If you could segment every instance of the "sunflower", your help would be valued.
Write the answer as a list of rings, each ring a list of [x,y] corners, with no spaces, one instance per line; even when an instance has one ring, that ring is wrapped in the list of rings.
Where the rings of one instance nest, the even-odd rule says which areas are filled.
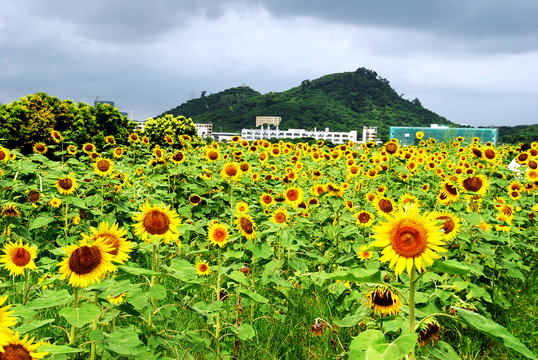
[[[421,347],[427,346],[431,339],[431,345],[433,346],[435,345],[435,341],[439,341],[440,333],[441,328],[439,323],[435,320],[436,319],[432,317],[425,320],[421,325],[419,330],[418,341]]]
[[[112,305],[119,305],[123,303],[125,299],[126,295],[126,293],[120,293],[120,294],[113,296],[115,295],[108,295],[106,298],[107,301]]]
[[[172,145],[174,144],[174,140],[173,140],[172,136],[168,135],[165,135],[164,139],[165,141],[168,145]]]
[[[444,181],[441,185],[440,190],[437,196],[437,199],[440,204],[448,204],[455,201],[460,198],[460,193],[454,182],[450,180],[446,180],[448,181]]]
[[[423,260],[431,266],[434,259],[441,258],[434,251],[446,252],[446,249],[439,247],[445,244],[443,238],[442,225],[438,225],[432,213],[425,215],[419,213],[419,207],[411,205],[404,207],[400,207],[394,216],[387,216],[387,221],[376,225],[372,228],[374,235],[370,236],[376,240],[369,246],[379,247],[383,247],[382,256],[379,262],[385,262],[390,261],[389,267],[391,268],[396,264],[395,274],[400,275],[406,268],[409,275],[414,267],[420,272],[425,268]]]
[[[378,196],[380,197],[376,197],[372,203],[375,208],[378,212],[380,214],[385,215],[389,215],[393,213],[396,209],[396,207],[393,201],[393,200],[386,196]]]
[[[274,212],[270,220],[272,222],[276,224],[287,225],[287,220],[288,222],[289,218],[286,208],[282,208],[275,211]]]
[[[148,137],[147,136],[143,136],[141,140],[143,145],[148,146],[150,145],[150,141]]]
[[[284,194],[286,203],[295,208],[297,207],[300,202],[302,202],[303,198],[303,191],[301,188],[297,187],[292,187],[288,189],[287,189],[285,193]]]
[[[94,171],[100,176],[106,176],[110,174],[112,172],[113,168],[113,164],[112,160],[105,158],[100,158],[100,159],[96,161],[94,167]]]
[[[221,248],[226,245],[227,241],[229,237],[229,230],[225,224],[221,224],[217,221],[212,221],[209,227],[208,232],[208,239],[211,244],[217,246]]]
[[[12,316],[14,312],[9,310],[12,305],[8,305],[4,307],[1,306],[6,302],[8,296],[0,296],[0,352],[1,350],[1,346],[3,342],[1,338],[11,336],[12,332],[10,328],[14,326],[17,322],[16,317]]]
[[[86,287],[96,282],[99,283],[101,278],[107,273],[115,270],[115,266],[111,261],[115,258],[112,254],[114,247],[110,245],[105,237],[100,237],[91,243],[84,239],[78,244],[74,244],[62,249],[66,252],[66,256],[58,265],[60,268],[61,279],[69,278],[69,284],[75,287]]]
[[[220,158],[220,154],[218,150],[213,148],[208,148],[204,153],[204,157],[209,161],[214,162]]]
[[[128,253],[132,251],[132,243],[126,239],[127,230],[115,223],[111,227],[107,221],[102,221],[97,228],[90,227],[91,234],[89,235],[83,233],[81,234],[84,240],[91,244],[98,240],[99,238],[103,238],[106,244],[112,248],[109,254],[113,255],[112,261],[122,264],[129,259]]]
[[[248,213],[249,209],[249,207],[247,203],[243,201],[241,201],[236,204],[236,212],[240,214]]]
[[[460,178],[459,183],[462,188],[469,192],[473,192],[481,196],[485,195],[488,186],[488,182],[487,178],[483,175],[468,175]]]
[[[374,314],[380,314],[381,316],[390,315],[397,315],[400,311],[401,302],[399,296],[391,289],[385,285],[379,285],[370,290],[366,295],[366,303],[367,307],[374,310]]]
[[[55,185],[59,194],[68,195],[70,195],[74,193],[77,187],[77,183],[75,178],[73,174],[71,174],[66,177],[60,178],[57,180]]]
[[[82,148],[84,152],[88,155],[89,155],[97,150],[94,144],[90,143],[85,143]]]
[[[28,335],[27,333],[22,340],[20,338],[18,331],[16,333],[11,335],[7,340],[0,355],[0,360],[16,360],[20,359],[27,360],[41,359],[45,357],[49,352],[37,352],[36,349],[43,343],[39,342],[34,344],[34,337],[28,339]]]
[[[185,160],[185,156],[183,152],[179,150],[170,156],[170,160],[175,164],[180,164],[184,162]]]
[[[58,198],[54,197],[49,201],[49,203],[50,205],[55,208],[59,208],[62,202],[62,200]]]
[[[199,195],[195,194],[191,194],[193,195],[190,195],[188,200],[189,202],[192,206],[196,206],[200,204],[202,200],[202,199]]]
[[[69,145],[68,144],[67,149],[68,154],[73,155],[75,155],[77,153],[77,149],[75,145]]]
[[[325,191],[329,194],[336,197],[342,197],[344,192],[344,189],[340,186],[334,183],[329,183],[325,185]]]
[[[38,142],[35,145],[34,143],[33,149],[34,153],[41,154],[45,154],[48,150],[48,148],[44,143]]]
[[[236,229],[241,232],[242,236],[249,240],[253,240],[256,236],[256,232],[255,229],[256,225],[252,217],[245,213],[239,213],[236,218],[234,222],[237,226],[236,225]]]
[[[142,239],[147,243],[156,238],[161,239],[161,237],[167,245],[171,241],[179,241],[179,231],[177,227],[181,224],[181,222],[176,211],[170,208],[170,204],[165,208],[163,202],[159,205],[150,206],[149,202],[147,202],[140,207],[141,213],[135,214],[132,219],[139,222],[134,224],[135,230],[135,235],[141,235]]]
[[[260,202],[263,206],[268,207],[273,204],[274,204],[274,200],[271,194],[267,193],[263,193],[260,198]]]
[[[211,274],[211,270],[208,262],[206,262],[201,260],[197,260],[195,264],[196,272],[198,275],[202,276]]]
[[[356,219],[356,224],[364,228],[370,227],[374,219],[374,216],[370,212],[363,210],[353,214]]]
[[[424,137],[424,133],[421,131],[417,131],[416,134],[416,138],[420,140],[421,139]]]
[[[221,177],[229,181],[234,181],[238,179],[242,174],[242,172],[238,164],[234,162],[229,162],[224,164],[221,173]]]
[[[6,162],[10,159],[10,155],[9,150],[1,146],[0,147],[0,162]]]
[[[16,204],[14,203],[8,202],[10,203],[6,203],[2,208],[1,214],[2,216],[13,217],[20,217],[22,213],[21,212],[18,208]]]
[[[113,151],[113,156],[118,159],[122,157],[124,153],[124,151],[122,147],[116,147]]]
[[[128,138],[129,140],[130,141],[134,143],[139,141],[139,135],[136,133],[131,133]]]
[[[451,212],[445,211],[440,212],[435,212],[433,218],[436,220],[440,220],[442,224],[442,229],[444,233],[444,238],[446,242],[455,238],[461,230],[461,222],[460,218],[456,216]]]
[[[25,270],[23,269],[30,269],[37,270],[34,260],[37,256],[37,247],[24,244],[23,245],[22,238],[19,243],[9,242],[5,244],[3,249],[4,255],[0,256],[0,260],[9,271],[9,275],[23,275]]]
[[[368,246],[367,245],[363,245],[362,247],[361,245],[360,251],[357,252],[357,256],[361,261],[373,259],[373,254],[372,252],[368,250]]]
[[[535,169],[529,169],[525,174],[526,179],[532,182],[537,182],[538,180],[538,171]]]

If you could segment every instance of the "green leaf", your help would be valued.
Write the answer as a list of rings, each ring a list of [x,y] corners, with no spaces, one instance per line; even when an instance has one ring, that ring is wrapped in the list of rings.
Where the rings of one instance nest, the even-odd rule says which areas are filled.
[[[351,314],[346,316],[342,319],[333,321],[337,326],[342,327],[351,327],[356,325],[361,321],[368,315],[368,310],[367,308],[364,304],[363,306],[357,308],[354,314]]]
[[[63,317],[72,325],[76,327],[81,327],[92,322],[100,314],[101,310],[97,305],[87,303],[83,305],[76,309],[69,307],[65,307],[60,310],[58,314]]]
[[[105,349],[112,351],[118,355],[127,356],[135,356],[142,352],[146,350],[146,348],[143,343],[139,340],[138,335],[134,330],[125,328],[117,328],[113,333],[109,334],[105,334]]]
[[[402,358],[406,355],[410,353],[415,347],[417,342],[418,337],[418,333],[406,333],[399,336],[395,341],[390,344],[386,350],[382,353],[383,359],[390,360],[397,360]]]
[[[443,341],[439,341],[433,346],[426,346],[425,348],[433,358],[444,360],[460,360],[460,358],[452,347],[447,343]]]
[[[55,321],[57,319],[47,319],[45,320],[35,321],[23,323],[22,325],[14,329],[14,332],[18,331],[20,335],[24,335],[26,333],[33,331],[49,324]]]
[[[160,273],[150,270],[142,268],[127,266],[128,265],[124,265],[119,267],[119,269],[129,274],[134,275],[140,276],[141,275],[159,275]]]
[[[454,260],[445,260],[441,261],[435,261],[430,270],[433,271],[444,273],[460,275],[464,276],[470,274],[470,269],[468,265],[459,262]]]
[[[273,251],[269,245],[265,243],[260,244],[262,245],[256,245],[252,247],[252,251],[253,255],[257,258],[266,259],[272,256],[273,255]]]
[[[236,270],[234,271],[233,271],[227,276],[231,279],[237,282],[246,286],[250,285],[248,280],[244,273]]]
[[[38,347],[37,350],[39,352],[47,352],[51,355],[67,354],[76,353],[83,351],[82,349],[74,348],[68,346],[50,345],[46,344]]]
[[[32,309],[41,309],[50,308],[56,306],[60,306],[64,305],[73,300],[73,296],[68,293],[68,291],[64,289],[59,291],[55,290],[44,290],[43,295],[39,298],[32,301],[27,305],[27,308]]]
[[[531,359],[538,359],[528,348],[510,333],[509,333],[507,329],[491,320],[484,317],[477,313],[456,307],[451,307],[456,311],[463,321],[476,330],[498,340],[502,341],[505,346]]]
[[[295,270],[303,273],[308,271],[308,267],[305,262],[301,259],[296,257],[291,257],[293,258],[288,259],[288,262],[289,266]]]
[[[246,323],[242,323],[237,327],[233,327],[232,329],[238,336],[241,340],[246,341],[251,339],[255,337],[256,333],[253,327]]]
[[[382,344],[385,343],[385,338],[383,333],[378,330],[370,329],[362,332],[351,341],[349,348],[354,351],[366,351],[370,345]]]
[[[383,356],[378,352],[370,345],[369,346],[367,350],[366,349],[365,359],[368,360],[384,360]]]
[[[43,215],[34,219],[30,222],[29,229],[30,230],[44,227],[54,221],[54,218],[50,216],[44,215]]]
[[[264,303],[268,303],[269,301],[268,299],[262,296],[247,289],[243,289],[240,294],[257,302]]]
[[[88,209],[84,200],[80,198],[75,196],[72,196],[68,198],[69,202],[75,206],[75,207],[83,209]]]
[[[147,293],[146,296],[149,298],[155,298],[159,300],[162,300],[166,298],[166,289],[163,285],[157,284],[158,285],[153,285]]]
[[[381,283],[382,281],[381,273],[379,270],[357,269],[353,269],[349,271],[341,271],[329,274],[324,274],[319,277],[332,280],[338,280],[355,282],[370,283]]]

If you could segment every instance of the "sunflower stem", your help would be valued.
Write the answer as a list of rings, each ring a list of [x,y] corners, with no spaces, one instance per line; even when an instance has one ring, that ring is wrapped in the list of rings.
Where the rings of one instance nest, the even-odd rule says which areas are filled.
[[[415,290],[416,286],[415,277],[415,270],[413,269],[410,276],[409,293],[409,328],[411,333],[415,333]],[[415,352],[414,347],[409,356],[409,360],[415,360]]]
[[[216,350],[217,358],[220,359],[220,311],[218,311],[216,318],[216,327],[215,332],[216,346]],[[221,249],[219,246],[218,251],[218,260],[217,277],[216,296],[216,300],[219,301],[220,299],[220,294],[221,288],[220,290],[221,274]]]
[[[24,271],[24,278],[23,297],[23,306],[26,306],[28,299],[28,294],[29,290],[28,281],[29,275],[28,270],[25,266]]]
[[[64,229],[66,241],[66,245],[67,244],[68,234],[68,210],[69,206],[67,201],[65,201],[65,222]]]
[[[76,287],[74,289],[74,308],[75,310],[78,309],[79,295],[79,289],[80,288]],[[76,329],[74,325],[72,325],[71,329],[71,333],[70,340],[69,344],[73,344],[75,339],[75,329]]]
[[[95,360],[96,356],[96,346],[95,342],[92,342],[91,345],[91,360]],[[99,306],[98,302],[98,298],[99,294],[98,291],[95,291],[94,301],[94,305]],[[96,317],[93,321],[93,325],[92,330],[94,330],[94,332],[97,328],[98,317]]]

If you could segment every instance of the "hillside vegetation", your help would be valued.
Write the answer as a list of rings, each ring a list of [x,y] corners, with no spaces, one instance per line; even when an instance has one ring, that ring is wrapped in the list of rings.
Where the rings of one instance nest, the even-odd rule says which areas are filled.
[[[282,121],[280,127],[284,129],[291,128],[322,129],[328,126],[331,131],[347,131],[356,130],[360,133],[363,126],[376,126],[381,139],[388,140],[389,126],[428,126],[433,123],[457,126],[445,118],[423,107],[418,99],[410,101],[401,97],[390,85],[389,81],[381,77],[374,71],[362,67],[354,71],[327,75],[315,80],[305,80],[298,86],[282,92],[272,92],[264,95],[246,86],[233,88],[214,94],[207,95],[203,92],[201,98],[193,99],[158,116],[169,114],[176,116],[183,115],[192,118],[195,123],[213,123],[214,131],[239,131],[243,128],[254,128],[256,116],[282,116]]]

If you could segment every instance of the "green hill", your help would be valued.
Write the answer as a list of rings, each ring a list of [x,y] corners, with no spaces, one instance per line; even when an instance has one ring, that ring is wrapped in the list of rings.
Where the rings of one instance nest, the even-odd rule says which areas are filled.
[[[389,81],[381,77],[374,71],[364,68],[360,68],[355,71],[327,75],[315,80],[305,80],[298,86],[285,91],[262,94],[246,86],[228,89],[216,94],[212,94],[188,101],[183,104],[160,115],[171,114],[175,116],[183,115],[192,118],[195,123],[213,123],[214,131],[231,131],[238,132],[243,128],[255,128],[255,116],[282,116],[281,129],[291,128],[320,129],[327,127],[332,131],[347,131],[356,130],[361,134],[363,126],[376,126],[381,139],[387,140],[390,126],[428,126],[433,123],[455,125],[446,119],[423,107],[418,99],[411,101],[402,98],[390,85]]]

